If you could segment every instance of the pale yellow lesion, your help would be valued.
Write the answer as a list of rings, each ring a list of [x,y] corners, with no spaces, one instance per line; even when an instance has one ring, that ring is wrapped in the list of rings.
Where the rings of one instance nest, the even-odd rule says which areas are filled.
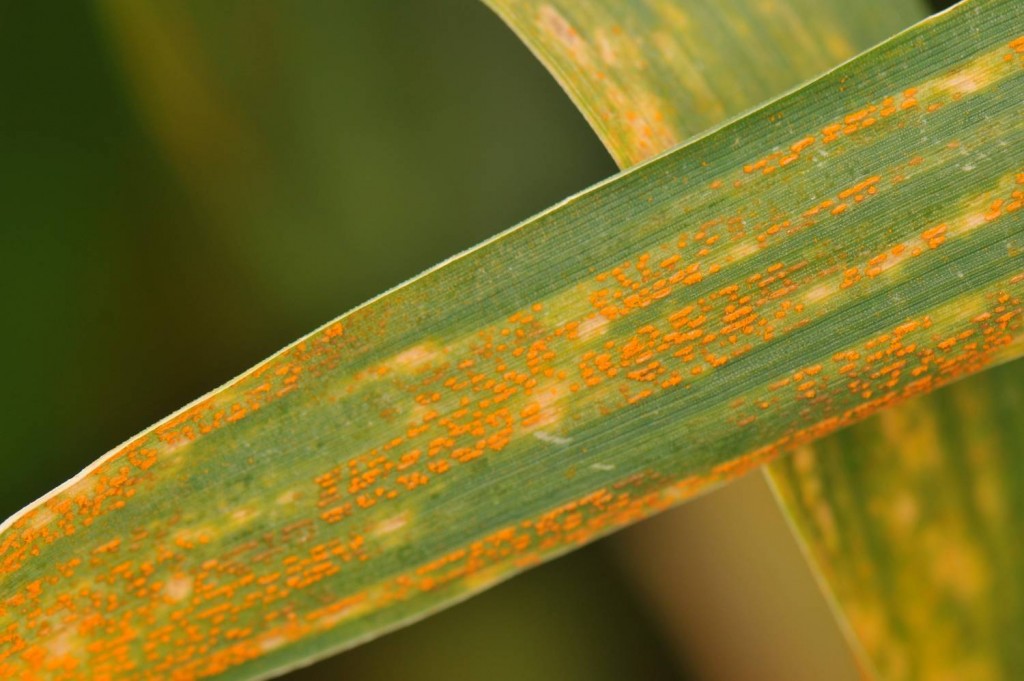
[[[830,282],[826,282],[817,285],[809,289],[802,297],[803,303],[812,304],[830,300],[835,296],[841,292],[840,285]]]
[[[247,507],[238,507],[231,511],[229,516],[232,521],[237,524],[246,524],[250,522],[261,514],[260,510]]]
[[[383,362],[383,366],[399,371],[410,373],[418,371],[439,360],[444,356],[444,352],[434,344],[428,341],[413,346],[399,353],[390,359]]]
[[[578,335],[581,341],[588,341],[600,336],[607,334],[609,329],[609,321],[605,316],[596,314],[590,315],[579,324],[578,329]]]
[[[373,525],[368,532],[369,535],[376,537],[381,537],[395,533],[407,527],[410,523],[411,515],[411,511],[405,511],[381,520]]]
[[[194,586],[194,578],[186,573],[176,572],[171,575],[167,580],[164,587],[164,594],[167,600],[172,603],[176,603],[181,602],[190,597],[193,592]]]
[[[952,96],[955,100],[964,95],[971,94],[991,87],[1013,72],[1005,67],[1001,57],[1004,52],[1003,47],[971,60],[952,72],[926,82],[921,86],[922,93],[927,94]]]
[[[575,28],[553,4],[543,4],[538,9],[536,15],[537,24],[541,32],[548,37],[549,41],[561,47],[564,53],[570,57],[576,64],[585,69],[589,69],[593,66],[592,61],[591,48]]]

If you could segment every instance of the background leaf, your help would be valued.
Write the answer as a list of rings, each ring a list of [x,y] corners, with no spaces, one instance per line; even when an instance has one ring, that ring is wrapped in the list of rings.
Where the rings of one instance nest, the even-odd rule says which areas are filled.
[[[626,168],[721,124],[725,120],[769,100],[902,30],[925,15],[919,1],[838,3],[795,0],[765,3],[746,0],[698,1],[683,4],[672,0],[632,0],[625,2],[562,0],[483,0],[499,14],[543,62],[575,102],[619,164]]]
[[[1024,479],[1019,454],[1024,437],[1020,419],[1024,378],[1020,361],[896,408],[773,465],[773,479],[858,638],[883,679],[1016,679],[1024,668],[1019,632],[1024,624],[1022,582],[1024,559],[1020,537],[1022,509],[1017,491]]]

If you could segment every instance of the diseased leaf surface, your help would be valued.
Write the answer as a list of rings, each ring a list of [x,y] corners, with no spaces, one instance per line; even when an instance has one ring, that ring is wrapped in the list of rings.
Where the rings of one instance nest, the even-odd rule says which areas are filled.
[[[527,567],[686,498],[812,437],[1020,352],[1017,336],[1022,289],[1021,148],[1024,126],[1018,114],[1024,71],[1019,2],[978,3],[936,19],[709,136],[590,190],[327,325],[106,456],[77,479],[6,523],[0,539],[0,672],[15,676],[143,678],[146,674],[251,678],[336,651],[443,606]]]

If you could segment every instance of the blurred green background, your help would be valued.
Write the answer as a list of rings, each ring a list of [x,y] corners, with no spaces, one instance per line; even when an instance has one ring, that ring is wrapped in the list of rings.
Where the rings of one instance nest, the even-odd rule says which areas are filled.
[[[557,85],[500,21],[474,0],[414,2],[151,2],[112,0],[94,3],[0,2],[0,201],[4,218],[0,231],[5,407],[0,413],[0,518],[10,514],[75,473],[103,452],[325,321],[615,171],[611,160]],[[624,571],[605,542],[533,571],[445,614],[292,676],[296,678],[696,679],[686,652],[645,606],[635,572]],[[811,587],[801,607],[826,612]],[[800,571],[792,562],[768,570],[769,587],[777,573]],[[737,560],[754,573],[765,567],[742,555]]]

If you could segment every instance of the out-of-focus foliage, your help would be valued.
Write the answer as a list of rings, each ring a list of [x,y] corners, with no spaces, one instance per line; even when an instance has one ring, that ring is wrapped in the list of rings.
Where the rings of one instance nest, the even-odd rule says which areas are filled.
[[[749,0],[627,0],[484,0],[511,26],[563,86],[621,167],[630,167],[773,98],[891,36],[925,16],[919,0],[839,2],[835,0],[786,0],[782,2],[757,2]]]
[[[1015,680],[1024,672],[1024,651],[1020,644],[1024,621],[1024,549],[1020,537],[1024,507],[1020,492],[1024,484],[1023,364],[1018,361],[886,412],[864,424],[801,451],[773,466],[773,478],[824,576],[881,680],[940,679]]]

